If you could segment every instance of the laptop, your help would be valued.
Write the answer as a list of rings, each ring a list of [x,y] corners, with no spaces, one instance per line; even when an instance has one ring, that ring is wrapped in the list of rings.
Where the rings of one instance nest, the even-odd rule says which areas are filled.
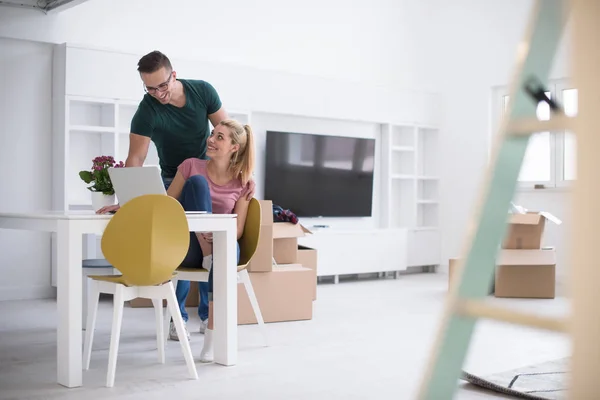
[[[127,203],[130,200],[141,195],[154,194],[168,195],[161,177],[159,168],[156,166],[144,166],[142,167],[108,168],[108,172],[120,205]],[[199,214],[206,213],[206,211],[186,211],[186,214]]]

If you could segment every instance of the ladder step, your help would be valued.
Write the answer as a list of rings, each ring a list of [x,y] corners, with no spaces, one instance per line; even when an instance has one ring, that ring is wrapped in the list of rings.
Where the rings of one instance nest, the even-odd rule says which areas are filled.
[[[539,328],[553,331],[566,332],[568,328],[566,320],[559,318],[546,317],[507,309],[508,308],[496,306],[482,301],[472,300],[457,300],[456,306],[456,313],[460,315],[480,318],[484,318]]]
[[[525,136],[540,132],[554,131],[573,130],[574,117],[569,117],[563,114],[558,115],[553,115],[550,120],[542,121],[535,119],[528,118],[518,119],[509,122],[507,129],[507,134],[511,136]]]

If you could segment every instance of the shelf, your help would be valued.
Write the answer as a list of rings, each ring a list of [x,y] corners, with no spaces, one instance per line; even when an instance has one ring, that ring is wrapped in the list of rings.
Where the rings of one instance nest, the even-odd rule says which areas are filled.
[[[415,172],[415,154],[408,152],[406,153],[399,153],[395,154],[392,158],[391,172],[393,176],[399,175],[414,176]]]
[[[94,158],[100,156],[114,156],[115,144],[114,140],[116,136],[103,133],[74,131],[70,133],[68,147],[69,147],[66,174],[66,182],[67,200],[68,204],[91,204],[91,192],[87,189],[88,185],[79,178],[79,172],[83,170],[91,170]]]
[[[411,146],[393,146],[392,149],[392,151],[397,152],[414,152],[415,150],[415,148]]]
[[[418,196],[417,198],[421,201],[436,201],[439,197],[439,182],[436,180],[418,180]]]
[[[415,176],[413,175],[401,174],[394,174],[391,176],[392,180],[414,180],[415,178]]]
[[[102,102],[96,102],[81,100],[70,100],[68,104],[69,110],[69,117],[68,121],[70,126],[86,126],[110,128],[114,130],[115,124],[115,104]]]
[[[114,133],[116,128],[112,127],[96,126],[76,125],[71,125],[69,128],[70,131],[86,132],[101,133]]]
[[[415,147],[415,128],[412,126],[402,126],[392,125],[391,130],[391,142],[393,148],[397,146],[402,147]]]
[[[437,202],[426,203],[419,203],[417,206],[417,227],[437,227],[439,224],[439,206]]]
[[[419,176],[437,176],[439,173],[439,162],[440,158],[439,149],[439,136],[437,130],[429,129],[419,129],[419,133],[417,136],[417,151],[418,155],[417,172]]]
[[[118,113],[118,124],[117,129],[119,133],[125,133],[129,134],[131,127],[131,121],[134,115],[138,108],[138,104],[119,104]]]
[[[437,176],[418,176],[417,179],[420,180],[439,180],[439,177]]]

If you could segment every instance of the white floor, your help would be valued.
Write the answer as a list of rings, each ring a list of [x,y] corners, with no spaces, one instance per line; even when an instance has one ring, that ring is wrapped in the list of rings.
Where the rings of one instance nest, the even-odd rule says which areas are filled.
[[[403,275],[397,280],[390,278],[319,285],[313,320],[309,321],[268,324],[271,347],[262,347],[262,338],[256,326],[241,326],[239,330],[239,363],[234,368],[197,363],[199,375],[198,381],[189,380],[178,342],[169,342],[166,365],[157,364],[154,317],[152,309],[125,309],[115,387],[110,389],[104,387],[106,373],[111,315],[111,301],[102,301],[90,370],[84,372],[84,388],[68,389],[55,384],[55,302],[51,300],[0,302],[0,399],[193,399],[414,399],[438,324],[447,288],[447,275],[442,273]],[[570,342],[561,334],[484,321],[478,325],[465,365],[466,370],[476,373],[492,373],[565,356],[570,353]],[[563,297],[552,300],[493,300],[548,315],[564,315],[568,310],[568,303]],[[506,398],[480,392],[461,383],[455,398],[464,400]],[[198,358],[204,336],[198,333],[198,316],[190,309],[195,318],[190,321],[193,351]]]

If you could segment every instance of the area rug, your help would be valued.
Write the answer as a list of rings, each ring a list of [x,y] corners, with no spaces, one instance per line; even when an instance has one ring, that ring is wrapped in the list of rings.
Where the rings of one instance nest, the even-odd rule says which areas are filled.
[[[510,395],[520,399],[549,400],[563,400],[567,398],[567,391],[569,376],[569,369],[570,357],[568,357],[494,374],[482,376],[478,376],[464,371],[462,373],[462,379],[480,387],[499,393]]]

